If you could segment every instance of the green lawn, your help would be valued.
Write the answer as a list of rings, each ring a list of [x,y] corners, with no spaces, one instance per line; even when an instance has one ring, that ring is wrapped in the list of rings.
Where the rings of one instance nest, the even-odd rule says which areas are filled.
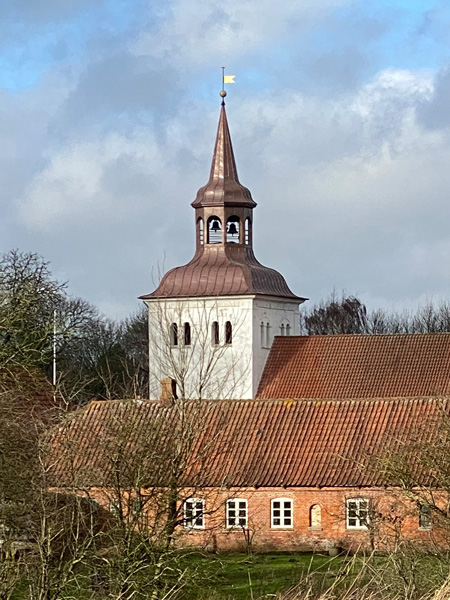
[[[339,569],[341,559],[331,559],[325,555],[301,553],[282,553],[256,554],[251,557],[242,554],[229,553],[215,556],[207,555],[190,556],[189,561],[195,564],[200,575],[198,579],[198,589],[193,591],[192,599],[225,600],[245,600],[267,598],[272,597],[279,592],[290,588],[311,573],[317,571],[324,573],[329,572],[330,576]]]
[[[255,554],[251,557],[241,553],[205,554],[198,552],[189,552],[176,558],[176,571],[184,571],[190,575],[184,579],[190,583],[180,591],[179,599],[186,600],[273,600],[277,594],[289,589],[313,573],[317,574],[313,588],[329,586],[342,567],[342,558],[331,559],[324,555],[305,553],[283,553]],[[82,600],[92,598],[91,581],[80,573],[75,584],[63,594],[62,598]],[[24,600],[29,598],[27,582],[23,580],[17,587],[11,600]]]

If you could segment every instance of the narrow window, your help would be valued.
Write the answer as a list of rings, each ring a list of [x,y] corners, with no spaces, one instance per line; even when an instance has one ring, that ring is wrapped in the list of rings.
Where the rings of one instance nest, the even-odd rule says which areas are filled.
[[[184,506],[184,527],[191,529],[205,529],[204,516],[204,499],[190,498],[185,501]]]
[[[293,528],[293,504],[292,499],[280,498],[271,500],[271,528]]]
[[[219,323],[215,320],[212,324],[212,329],[211,333],[212,339],[212,344],[215,345],[219,345],[219,340],[220,342],[219,335]]]
[[[120,502],[118,498],[110,499],[109,506],[110,513],[117,517],[119,516],[121,509]]]
[[[245,245],[249,245],[250,241],[250,219],[248,218],[245,219],[244,230],[244,241]]]
[[[284,336],[285,334],[285,328],[284,324],[281,324],[280,328],[280,332],[281,336]]]
[[[226,344],[231,345],[232,343],[232,325],[230,321],[227,321],[225,324],[225,342]]]
[[[133,516],[139,518],[142,514],[144,504],[143,502],[143,498],[139,496],[138,496],[134,498],[133,497],[132,506],[132,512]]]
[[[186,346],[190,346],[191,344],[191,327],[189,323],[185,321],[184,326],[184,345]]]
[[[176,323],[172,323],[170,327],[170,342],[171,346],[178,346],[178,326]]]
[[[243,528],[247,527],[247,499],[231,499],[227,501],[226,510],[226,524],[227,528],[237,528],[235,527]]]
[[[208,219],[208,244],[218,244],[222,242],[222,227],[220,219],[217,216],[213,216]]]
[[[419,510],[419,529],[431,529],[432,527],[431,514],[431,507],[428,505],[421,504]]]
[[[286,336],[290,336],[291,328],[290,324],[287,324],[286,327]]]
[[[321,509],[320,505],[316,504],[310,507],[309,516],[309,525],[310,529],[314,529],[318,530],[321,529]]]
[[[226,241],[230,243],[239,243],[240,223],[239,217],[235,216],[230,216],[227,221],[226,236]]]
[[[265,334],[265,326],[264,322],[261,322],[260,328],[260,339],[261,347],[263,347],[266,345],[265,342],[266,341]]]
[[[346,521],[348,529],[366,529],[369,522],[369,500],[365,498],[353,498],[346,501]]]
[[[266,325],[266,338],[265,343],[266,347],[270,347],[271,338],[270,331],[271,328],[269,322],[267,322]]]
[[[199,244],[202,245],[204,244],[204,223],[202,218],[199,218],[198,221],[198,228]]]

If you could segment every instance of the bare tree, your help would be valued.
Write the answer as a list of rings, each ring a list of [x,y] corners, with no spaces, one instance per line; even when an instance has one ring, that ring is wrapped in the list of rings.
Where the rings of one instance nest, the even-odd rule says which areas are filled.
[[[250,363],[250,352],[247,357],[237,350],[233,344],[243,333],[244,314],[236,308],[227,310],[225,319],[217,302],[199,299],[196,303],[170,300],[165,301],[149,302],[149,344],[152,351],[150,355],[150,398],[158,397],[161,379],[170,378],[175,382],[177,396],[184,399],[225,398],[236,396],[245,397],[247,369]]]

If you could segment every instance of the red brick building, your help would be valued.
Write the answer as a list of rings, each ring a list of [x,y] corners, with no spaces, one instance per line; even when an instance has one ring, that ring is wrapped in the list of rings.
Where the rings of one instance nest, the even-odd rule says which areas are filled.
[[[209,181],[199,191],[192,205],[195,210],[196,253],[190,262],[167,273],[155,291],[142,297],[149,309],[151,401],[92,402],[55,434],[51,464],[55,486],[94,496],[99,503],[117,513],[126,498],[125,518],[135,514],[134,502],[144,503],[143,514],[153,529],[170,518],[183,542],[224,549],[243,547],[251,543],[257,549],[307,549],[368,546],[385,547],[402,535],[420,541],[445,543],[436,503],[426,493],[438,489],[437,502],[445,505],[446,456],[450,453],[448,418],[450,402],[450,334],[402,335],[300,336],[298,307],[306,299],[292,293],[281,274],[258,263],[253,252],[253,211],[256,206],[249,190],[239,182],[224,105],[221,110]],[[169,383],[160,402],[160,379]]]
[[[423,486],[432,485],[433,480],[419,460],[413,465],[409,453],[418,442],[432,445],[442,439],[442,425],[449,413],[450,403],[447,398],[408,398],[343,400],[266,400],[186,401],[168,406],[156,401],[92,402],[55,438],[56,458],[54,462],[55,484],[60,488],[84,490],[106,507],[117,501],[117,494],[138,495],[145,503],[145,512],[150,516],[167,501],[163,491],[168,489],[176,459],[182,458],[177,480],[178,530],[182,537],[181,543],[192,543],[219,549],[243,548],[250,539],[254,549],[329,549],[333,547],[387,546],[400,535],[426,542],[441,539],[427,508],[418,505],[413,494],[404,493],[408,483]],[[389,469],[391,462],[402,470]],[[156,501],[155,489],[162,490]],[[116,491],[120,473],[120,492]]]

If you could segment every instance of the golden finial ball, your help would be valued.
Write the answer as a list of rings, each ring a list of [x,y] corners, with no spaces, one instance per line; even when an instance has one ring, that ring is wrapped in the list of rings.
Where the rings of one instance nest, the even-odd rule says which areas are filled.
[[[224,90],[221,90],[220,92],[220,96],[223,98],[225,98],[227,94],[228,93]]]

